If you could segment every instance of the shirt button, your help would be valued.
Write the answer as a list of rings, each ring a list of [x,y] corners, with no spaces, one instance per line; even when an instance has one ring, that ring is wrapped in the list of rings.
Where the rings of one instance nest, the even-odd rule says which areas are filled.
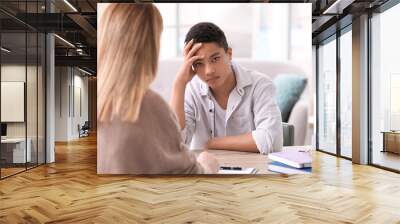
[[[209,112],[212,112],[212,109],[209,109]]]

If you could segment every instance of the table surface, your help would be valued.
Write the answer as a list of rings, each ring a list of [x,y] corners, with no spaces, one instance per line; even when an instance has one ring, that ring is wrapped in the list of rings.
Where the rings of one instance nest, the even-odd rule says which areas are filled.
[[[208,152],[216,157],[220,164],[220,166],[237,166],[247,168],[255,168],[258,170],[256,174],[277,174],[268,170],[268,163],[272,161],[266,155],[258,153],[242,152],[226,150],[213,150],[209,149]],[[296,150],[296,151],[301,150],[311,150],[311,146],[291,146],[289,147],[285,147],[282,149],[283,151]],[[194,150],[196,154],[200,154],[199,153],[204,150]]]
[[[4,138],[6,139],[1,139],[1,143],[16,143],[25,142],[25,138]],[[30,141],[30,138],[26,139],[29,141]]]
[[[381,131],[381,133],[385,133],[394,134],[400,134],[400,131],[396,130],[397,131]]]

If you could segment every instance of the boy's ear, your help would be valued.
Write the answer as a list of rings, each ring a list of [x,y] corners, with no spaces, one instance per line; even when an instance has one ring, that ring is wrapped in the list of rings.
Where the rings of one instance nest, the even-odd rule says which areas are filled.
[[[229,60],[232,60],[232,48],[228,48],[227,51],[227,55],[228,53]]]

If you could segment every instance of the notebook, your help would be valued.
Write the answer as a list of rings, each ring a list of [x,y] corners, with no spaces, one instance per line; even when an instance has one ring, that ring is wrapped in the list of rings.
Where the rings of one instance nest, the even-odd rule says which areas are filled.
[[[276,161],[296,168],[311,167],[312,160],[309,152],[295,151],[283,151],[281,152],[269,153],[268,158],[274,161]]]
[[[303,168],[295,168],[279,162],[274,161],[274,162],[269,163],[268,168],[268,170],[279,173],[288,174],[309,174],[312,172],[312,168],[311,167]]]
[[[257,173],[257,169],[255,168],[242,168],[242,170],[235,170],[231,169],[233,170],[220,169],[218,173],[219,174],[253,174]]]

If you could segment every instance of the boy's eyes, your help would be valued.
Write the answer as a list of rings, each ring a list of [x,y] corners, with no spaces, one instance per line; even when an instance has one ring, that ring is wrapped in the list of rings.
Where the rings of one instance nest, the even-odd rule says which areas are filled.
[[[199,63],[194,63],[193,65],[194,67],[198,67],[202,65],[202,63],[201,63],[197,62]]]
[[[203,63],[201,62],[197,62],[192,65],[195,67],[195,68],[203,65]],[[212,58],[211,62],[213,63],[217,62],[220,58],[219,56],[217,57]]]
[[[212,60],[212,62],[216,62],[221,58],[219,57],[214,57]]]

